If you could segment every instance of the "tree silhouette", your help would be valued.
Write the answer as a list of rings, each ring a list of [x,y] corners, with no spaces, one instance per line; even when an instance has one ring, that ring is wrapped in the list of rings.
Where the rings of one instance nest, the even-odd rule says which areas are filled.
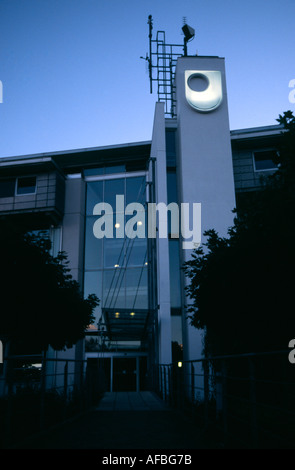
[[[206,249],[200,248],[194,251],[191,259],[184,266],[184,273],[191,280],[186,292],[192,302],[188,309],[192,325],[204,330],[204,351],[208,354],[227,354],[279,349],[286,349],[290,340],[295,336],[295,317],[293,311],[294,272],[295,258],[295,119],[291,111],[286,111],[277,121],[284,126],[279,150],[276,161],[278,168],[272,175],[264,179],[262,189],[250,195],[236,213],[233,227],[229,229],[227,238],[222,238],[213,230],[206,231]]]
[[[1,263],[0,302],[0,335],[9,339],[18,350],[35,351],[46,350],[49,345],[58,350],[70,347],[84,337],[86,328],[93,320],[93,310],[98,303],[96,295],[89,295],[87,299],[84,299],[77,281],[73,280],[68,267],[67,255],[63,252],[54,257],[49,254],[51,244],[49,239],[40,234],[28,233],[21,227],[7,220],[0,220],[0,257]]]

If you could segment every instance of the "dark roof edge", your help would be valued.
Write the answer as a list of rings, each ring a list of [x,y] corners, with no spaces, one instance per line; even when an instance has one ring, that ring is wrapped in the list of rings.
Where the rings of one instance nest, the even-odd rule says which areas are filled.
[[[266,132],[280,131],[284,129],[284,126],[280,124],[276,125],[263,126],[250,128],[239,129],[233,130],[230,131],[231,136],[232,136],[257,133]]]
[[[2,162],[6,162],[22,160],[43,159],[47,159],[49,158],[67,154],[72,154],[85,152],[100,151],[125,148],[132,147],[138,147],[138,146],[142,147],[146,146],[151,145],[151,141],[142,141],[138,142],[128,143],[97,147],[92,147],[75,149],[50,152],[22,155],[6,157],[0,157],[0,166]]]

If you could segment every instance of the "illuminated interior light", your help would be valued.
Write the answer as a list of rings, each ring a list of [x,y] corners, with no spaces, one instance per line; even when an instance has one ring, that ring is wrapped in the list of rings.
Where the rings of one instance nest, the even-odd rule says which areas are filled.
[[[119,312],[116,312],[115,315],[116,318],[119,318],[120,314]]]
[[[120,227],[120,223],[116,223],[115,226],[115,228],[119,228]]]
[[[135,312],[131,312],[130,315],[130,316],[134,316],[135,314]]]
[[[119,264],[115,264],[114,266],[115,268],[119,267]]]
[[[180,360],[178,363],[178,367],[181,368],[182,366],[182,362]]]
[[[142,221],[138,221],[137,225],[138,224],[140,226],[143,224]]]

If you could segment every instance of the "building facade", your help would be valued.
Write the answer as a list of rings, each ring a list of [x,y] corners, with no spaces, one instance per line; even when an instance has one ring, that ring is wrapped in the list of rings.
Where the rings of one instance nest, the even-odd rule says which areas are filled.
[[[153,364],[167,364],[180,360],[192,360],[202,356],[202,333],[191,326],[187,317],[186,281],[181,266],[190,258],[193,248],[204,242],[203,231],[214,228],[221,236],[226,236],[228,228],[233,224],[233,211],[250,191],[259,191],[262,176],[276,170],[272,158],[279,145],[281,130],[280,125],[230,131],[229,124],[224,59],[218,57],[178,56],[175,72],[174,100],[177,112],[169,118],[165,113],[165,102],[156,102],[151,141],[25,156],[0,158],[0,214],[26,221],[29,230],[46,230],[52,242],[52,255],[64,250],[68,255],[72,277],[79,282],[85,297],[94,292],[101,301],[95,312],[95,322],[89,326],[85,339],[68,351],[48,351],[49,357],[85,358],[91,362],[102,361],[108,391],[149,389]]]

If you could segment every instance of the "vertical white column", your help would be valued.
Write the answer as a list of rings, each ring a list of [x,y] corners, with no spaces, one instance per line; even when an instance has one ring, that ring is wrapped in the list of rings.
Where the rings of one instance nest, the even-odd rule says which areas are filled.
[[[170,287],[169,264],[169,251],[168,238],[157,238],[157,258],[158,280],[158,302],[159,306],[158,317],[158,332],[159,354],[159,363],[170,364],[172,359],[171,348],[171,324],[170,301]],[[156,159],[156,179],[155,183],[156,189],[156,203],[161,202],[167,204],[167,191],[166,168],[166,148],[165,127],[164,104],[159,102],[156,104],[153,131],[151,153],[151,157]]]
[[[178,173],[181,202],[189,203],[191,208],[193,203],[201,203],[202,235],[205,230],[214,229],[222,236],[226,236],[228,228],[233,224],[233,216],[232,211],[235,206],[235,196],[229,124],[224,59],[216,57],[197,57],[183,57],[178,60],[176,71],[177,125],[178,145]],[[184,320],[184,347],[185,359],[195,359],[201,356],[202,350],[202,333],[189,325],[189,320]],[[186,76],[187,71],[199,73],[202,77],[203,72],[209,71],[207,94],[190,94],[191,86],[187,90],[190,92],[186,95]],[[191,256],[191,250],[182,250],[182,261],[187,261]],[[222,101],[218,101],[218,83],[221,83]],[[199,102],[195,107],[191,105],[196,97]],[[211,110],[203,112],[207,105]],[[203,107],[203,111],[197,110],[198,106]],[[206,240],[202,237],[202,243]],[[192,219],[190,223],[192,228]]]

